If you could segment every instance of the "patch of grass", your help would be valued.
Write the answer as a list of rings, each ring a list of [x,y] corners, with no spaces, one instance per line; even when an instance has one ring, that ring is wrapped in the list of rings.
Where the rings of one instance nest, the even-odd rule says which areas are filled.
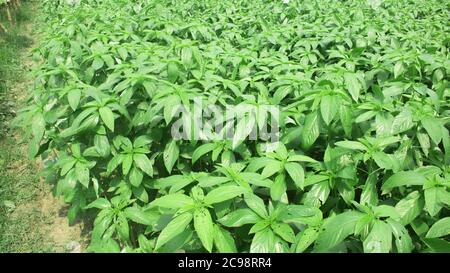
[[[8,31],[6,32],[0,32],[0,138],[4,137],[9,131],[8,120],[14,116],[14,103],[11,99],[8,91],[11,87],[11,83],[20,79],[22,75],[21,67],[20,63],[19,52],[25,48],[28,48],[31,44],[31,39],[24,35],[22,35],[24,25],[31,17],[31,3],[23,3],[22,8],[12,12],[15,19],[15,25],[9,24],[4,16],[0,16],[0,23],[6,27]],[[1,11],[0,14],[4,14]]]
[[[8,138],[0,142],[0,252],[48,252],[51,248],[44,239],[44,234],[36,228],[40,226],[47,221],[45,216],[37,209],[30,210],[24,208],[43,192],[36,174],[36,168],[26,160],[26,149],[20,149],[16,139],[12,138]]]
[[[50,220],[38,209],[26,209],[27,205],[44,192],[36,175],[36,167],[26,159],[26,143],[20,143],[20,137],[13,137],[13,131],[8,128],[9,121],[14,117],[17,103],[14,99],[14,93],[13,86],[23,80],[24,70],[22,63],[21,52],[31,45],[32,40],[24,35],[26,23],[31,19],[32,3],[28,2],[23,2],[22,8],[15,12],[16,25],[9,25],[2,16],[0,22],[7,27],[8,33],[0,33],[0,252],[48,252],[52,250],[51,245],[45,239],[45,234],[38,227]]]

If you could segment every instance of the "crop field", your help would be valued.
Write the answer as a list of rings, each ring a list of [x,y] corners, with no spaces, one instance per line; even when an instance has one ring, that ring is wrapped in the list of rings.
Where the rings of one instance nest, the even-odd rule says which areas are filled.
[[[66,215],[72,224],[87,215],[94,215],[87,252],[130,252],[163,253],[170,252],[269,253],[334,252],[357,253],[450,252],[450,177],[449,0],[365,0],[343,1],[321,0],[139,0],[46,0],[41,4],[44,23],[35,55],[42,61],[33,73],[34,81],[27,102],[13,122],[24,131],[29,159],[40,158],[43,168],[38,174],[54,187],[54,193],[70,206]]]

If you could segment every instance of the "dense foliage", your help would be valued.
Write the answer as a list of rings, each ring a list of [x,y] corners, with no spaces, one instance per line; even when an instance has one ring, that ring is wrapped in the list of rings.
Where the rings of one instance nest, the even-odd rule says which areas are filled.
[[[47,181],[55,183],[55,192],[71,205],[67,215],[71,221],[86,211],[96,211],[89,251],[166,252],[182,251],[195,252],[421,252],[450,251],[450,177],[448,21],[448,1],[426,0],[361,1],[189,0],[130,1],[82,0],[78,1],[44,1],[47,27],[38,53],[44,60],[37,73],[36,86],[19,120],[30,136],[29,154],[32,158],[39,155],[45,160]],[[170,130],[175,118],[170,109],[178,104],[190,105],[192,98],[200,98],[204,103],[222,106],[248,104],[278,106],[281,112],[280,144],[271,152],[262,140],[235,141],[230,139],[210,141],[173,139]],[[236,132],[249,133],[243,123],[237,122]],[[264,127],[265,118],[252,121]]]

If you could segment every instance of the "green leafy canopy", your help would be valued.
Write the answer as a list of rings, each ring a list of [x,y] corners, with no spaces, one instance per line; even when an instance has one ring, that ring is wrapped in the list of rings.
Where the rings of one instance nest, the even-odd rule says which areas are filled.
[[[449,252],[450,179],[448,11],[445,1],[431,0],[393,1],[353,1],[183,0],[171,1],[84,0],[80,1],[43,1],[45,25],[42,30],[42,42],[36,51],[42,62],[36,72],[36,85],[30,91],[29,102],[17,118],[29,142],[29,156],[43,158],[47,180],[55,185],[55,192],[70,205],[68,215],[71,222],[88,210],[96,215],[88,251],[98,252]],[[204,120],[181,119],[190,130],[183,139],[173,137],[171,129],[180,117],[175,109],[179,105],[192,107],[194,99],[221,108],[247,103],[259,109],[267,105],[279,108],[279,141],[274,148],[262,139],[240,138],[250,134],[252,124],[262,129],[269,124],[267,115],[258,110],[258,114],[236,122],[232,138],[203,139],[196,126]]]

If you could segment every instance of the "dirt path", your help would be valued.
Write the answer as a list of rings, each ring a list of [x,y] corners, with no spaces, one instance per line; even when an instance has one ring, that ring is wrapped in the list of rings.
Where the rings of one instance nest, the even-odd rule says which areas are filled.
[[[51,193],[51,186],[37,176],[40,164],[27,160],[27,143],[21,139],[21,132],[14,130],[5,138],[0,140],[0,191],[3,191],[3,198],[9,197],[5,200],[0,200],[4,220],[0,227],[0,252],[83,252],[87,243],[87,239],[82,222],[69,226],[66,206]],[[17,57],[20,61],[20,67],[16,68],[19,76],[8,84],[9,88],[7,99],[12,105],[12,110],[16,112],[25,102],[27,89],[32,87],[33,80],[31,72],[36,66],[31,50],[35,47],[39,37],[36,30],[36,24],[32,22],[25,22],[20,29],[20,34],[30,39],[31,43],[29,47],[23,49]],[[37,12],[34,4],[31,8],[32,15]]]

